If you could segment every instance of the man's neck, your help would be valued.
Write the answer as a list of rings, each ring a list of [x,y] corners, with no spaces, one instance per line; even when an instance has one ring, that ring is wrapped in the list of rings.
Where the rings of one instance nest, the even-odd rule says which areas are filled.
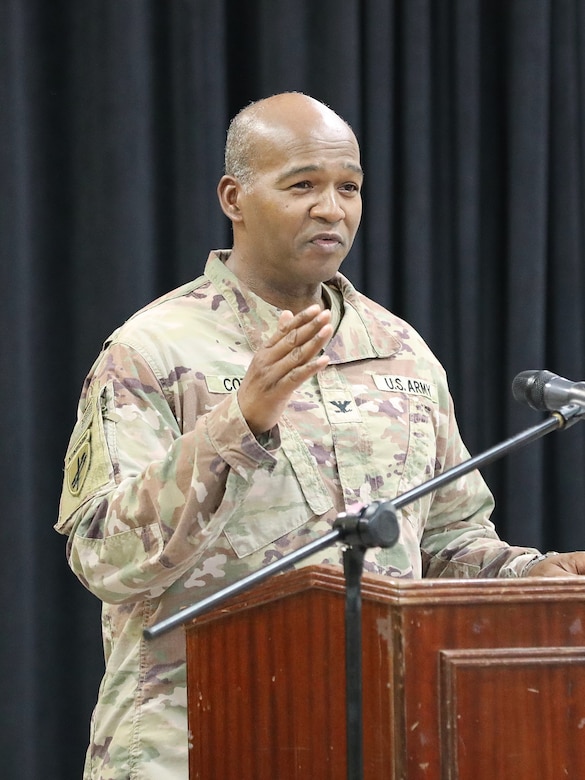
[[[327,297],[323,294],[323,285],[319,283],[311,286],[307,285],[297,290],[287,285],[286,290],[270,284],[267,280],[250,273],[247,264],[233,251],[224,263],[245,287],[270,305],[282,310],[289,310],[295,314],[316,303],[323,308],[329,308]]]

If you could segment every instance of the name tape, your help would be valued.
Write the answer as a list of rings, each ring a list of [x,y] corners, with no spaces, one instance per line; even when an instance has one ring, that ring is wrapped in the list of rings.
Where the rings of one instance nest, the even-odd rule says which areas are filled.
[[[422,396],[437,404],[438,401],[436,386],[424,380],[411,377],[396,375],[374,375],[373,377],[377,388],[382,391],[397,392]]]
[[[208,390],[211,393],[231,393],[237,391],[244,376],[206,376],[205,378]]]

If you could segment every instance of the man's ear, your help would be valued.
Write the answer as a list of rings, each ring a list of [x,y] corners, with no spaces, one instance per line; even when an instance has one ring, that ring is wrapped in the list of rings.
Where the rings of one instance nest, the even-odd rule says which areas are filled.
[[[239,202],[242,191],[241,184],[235,177],[228,175],[223,175],[219,182],[217,189],[218,198],[223,211],[232,222],[240,222],[242,219]]]

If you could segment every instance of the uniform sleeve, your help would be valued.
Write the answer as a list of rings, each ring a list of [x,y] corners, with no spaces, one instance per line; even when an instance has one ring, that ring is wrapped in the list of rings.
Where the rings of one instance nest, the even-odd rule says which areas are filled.
[[[464,578],[477,577],[521,577],[525,567],[540,552],[536,549],[512,546],[500,539],[490,518],[494,505],[493,497],[479,471],[475,470],[440,489],[433,495],[430,512],[421,542],[421,548],[424,576]],[[443,472],[470,457],[461,439],[454,415],[452,402],[450,398],[446,418],[446,434],[443,438],[439,437],[440,459]]]
[[[158,596],[193,566],[221,534],[226,518],[226,486],[231,476],[251,481],[259,470],[271,470],[276,460],[270,451],[279,448],[278,431],[262,446],[251,433],[240,411],[235,393],[198,416],[192,429],[182,433],[173,401],[145,359],[132,348],[117,344],[106,349],[85,384],[77,422],[68,447],[57,530],[69,536],[68,555],[70,566],[87,588],[105,602],[120,603]]]

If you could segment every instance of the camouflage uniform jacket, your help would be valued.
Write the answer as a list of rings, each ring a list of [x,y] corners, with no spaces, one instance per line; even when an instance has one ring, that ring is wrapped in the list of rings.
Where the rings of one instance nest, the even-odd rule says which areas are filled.
[[[275,329],[278,311],[244,288],[224,265],[225,252],[211,253],[203,276],[157,300],[132,317],[107,340],[83,387],[77,422],[67,451],[58,530],[69,535],[68,559],[76,575],[102,602],[106,669],[93,717],[85,780],[188,778],[184,631],[179,628],[148,642],[142,635],[143,629],[329,530],[333,519],[350,504],[393,498],[468,457],[458,432],[444,372],[420,336],[401,320],[362,295],[339,273],[329,284],[327,292],[339,325],[327,349],[331,364],[294,394],[278,426],[259,440],[252,435],[239,409],[236,391],[254,352]],[[500,541],[489,519],[493,497],[476,471],[402,509],[400,542],[392,549],[368,551],[367,569],[392,576],[518,576],[538,551],[511,547]],[[339,549],[331,548],[317,555],[320,562],[339,562]]]

